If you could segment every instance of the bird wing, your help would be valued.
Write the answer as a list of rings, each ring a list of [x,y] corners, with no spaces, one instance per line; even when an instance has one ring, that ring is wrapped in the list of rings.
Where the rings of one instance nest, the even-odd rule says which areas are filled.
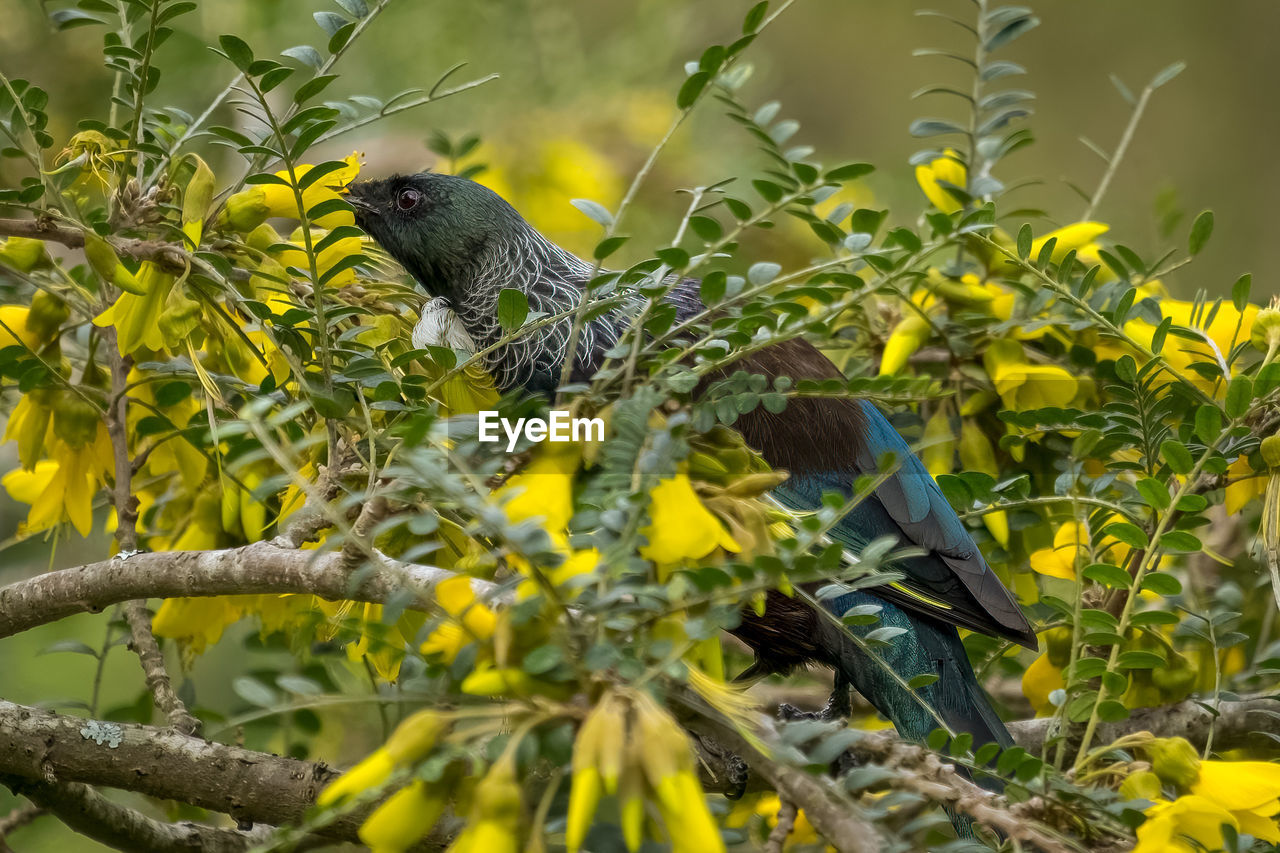
[[[887,454],[893,454],[897,468],[829,533],[832,538],[858,550],[880,536],[893,535],[904,545],[920,547],[925,554],[896,560],[893,566],[907,576],[901,583],[876,589],[877,593],[905,607],[971,629],[1013,640],[1034,649],[1037,638],[1016,600],[985,562],[979,549],[927,470],[899,434],[872,403],[859,400],[862,436],[843,436],[842,447],[831,447],[832,456],[847,463],[827,471],[805,471],[795,474],[774,493],[785,503],[797,508],[814,507],[824,491],[838,491],[850,496],[853,478],[880,472],[879,461]]]

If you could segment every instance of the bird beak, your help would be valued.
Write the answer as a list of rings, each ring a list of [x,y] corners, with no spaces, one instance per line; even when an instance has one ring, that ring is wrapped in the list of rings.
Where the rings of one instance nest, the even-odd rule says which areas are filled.
[[[346,201],[359,211],[373,215],[381,215],[378,208],[354,192],[355,187],[347,187],[343,195]]]

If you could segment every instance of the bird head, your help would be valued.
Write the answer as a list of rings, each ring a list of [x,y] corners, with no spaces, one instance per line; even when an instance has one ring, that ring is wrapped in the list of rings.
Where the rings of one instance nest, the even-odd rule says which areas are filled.
[[[451,175],[428,172],[355,183],[347,188],[346,199],[353,205],[357,224],[424,285],[432,295],[451,297],[474,282],[477,266],[490,251],[515,238],[530,227],[513,207],[491,190],[471,180]]]

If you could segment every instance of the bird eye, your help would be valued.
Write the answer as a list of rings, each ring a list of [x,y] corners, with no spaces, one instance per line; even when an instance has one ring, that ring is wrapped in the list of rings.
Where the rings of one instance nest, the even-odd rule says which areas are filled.
[[[405,188],[398,194],[396,202],[399,209],[403,211],[409,211],[416,207],[421,201],[423,197],[421,192],[412,188]]]

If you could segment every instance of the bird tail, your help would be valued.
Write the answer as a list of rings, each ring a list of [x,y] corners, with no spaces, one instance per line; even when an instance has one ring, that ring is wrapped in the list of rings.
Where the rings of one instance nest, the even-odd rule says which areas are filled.
[[[880,618],[872,625],[847,627],[829,626],[836,635],[826,644],[836,652],[831,662],[841,679],[851,685],[893,723],[899,734],[908,740],[923,741],[943,724],[956,735],[971,734],[974,751],[988,742],[1011,747],[1012,739],[977,680],[955,627],[905,610],[870,593],[861,591],[841,596],[830,603],[831,610],[842,613],[859,604],[880,605]],[[907,631],[883,645],[865,643],[865,634],[884,627],[902,628]],[[999,780],[985,773],[976,782],[992,789],[999,789]],[[861,633],[864,643],[854,639]]]

